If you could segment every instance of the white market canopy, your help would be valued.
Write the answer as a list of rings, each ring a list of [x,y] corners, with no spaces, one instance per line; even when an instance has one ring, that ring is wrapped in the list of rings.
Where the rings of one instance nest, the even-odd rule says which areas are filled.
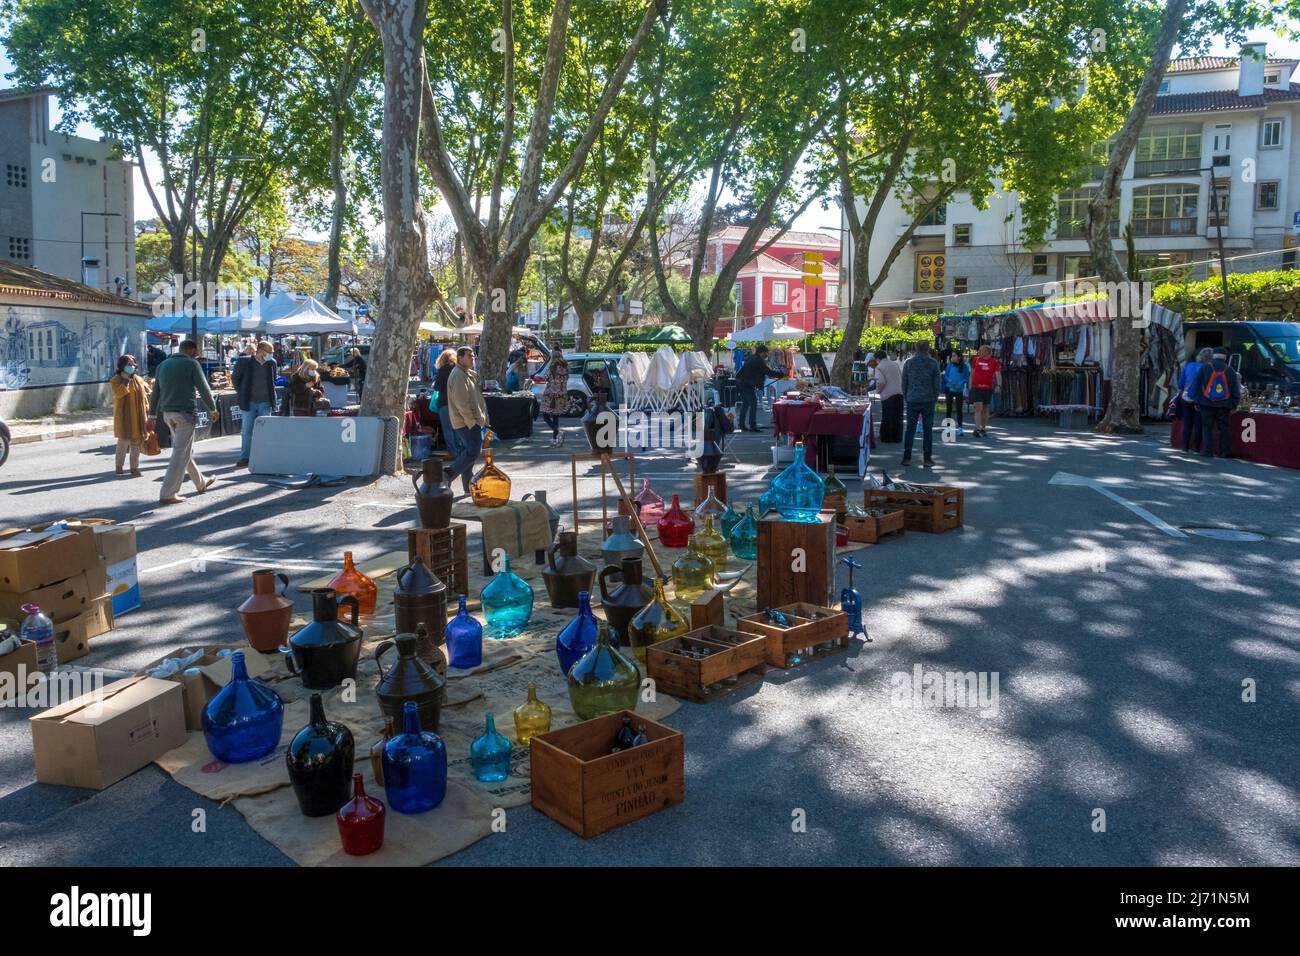
[[[301,303],[288,293],[280,292],[273,296],[258,299],[235,312],[227,314],[199,313],[198,318],[199,330],[205,334],[315,334],[332,333],[355,334],[355,323],[340,316],[311,296]],[[145,324],[150,331],[187,335],[191,330],[194,318],[188,313],[180,312],[153,318]]]
[[[303,303],[295,303],[296,308],[284,315],[267,320],[264,315],[262,332],[269,335],[292,334],[325,334],[330,333],[355,334],[356,324],[352,321],[341,317],[314,298],[309,296]]]
[[[450,331],[455,334],[460,335],[479,335],[483,334],[484,328],[482,321]],[[522,326],[514,326],[511,331],[511,335],[534,335],[533,330]]]
[[[420,331],[426,332],[436,336],[450,336],[462,331],[464,331],[445,326],[435,321],[424,321],[419,324]]]
[[[778,325],[776,317],[767,317],[749,328],[734,332],[724,340],[728,344],[803,339],[808,333],[803,330],[787,326],[783,324]]]

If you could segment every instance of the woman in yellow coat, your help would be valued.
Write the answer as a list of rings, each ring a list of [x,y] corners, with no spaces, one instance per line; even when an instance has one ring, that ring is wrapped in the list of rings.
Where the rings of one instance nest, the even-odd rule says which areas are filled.
[[[138,374],[138,365],[133,355],[125,354],[118,358],[116,373],[110,381],[114,398],[114,434],[117,439],[116,454],[116,474],[125,474],[123,466],[126,455],[130,451],[130,472],[132,476],[140,476],[139,461],[142,446],[148,426],[148,398],[151,386]]]

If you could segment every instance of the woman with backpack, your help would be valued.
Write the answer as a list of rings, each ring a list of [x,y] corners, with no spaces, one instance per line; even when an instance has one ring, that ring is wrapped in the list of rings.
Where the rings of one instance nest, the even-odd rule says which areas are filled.
[[[969,388],[970,370],[961,352],[954,349],[944,367],[943,384],[946,407],[946,418],[951,419],[955,416],[957,427],[957,435],[964,435],[963,420],[963,408]]]
[[[1193,392],[1200,369],[1211,362],[1212,348],[1202,348],[1196,355],[1194,360],[1186,363],[1179,378],[1177,404],[1182,423],[1182,452],[1200,451],[1201,435],[1201,420],[1199,410]]]

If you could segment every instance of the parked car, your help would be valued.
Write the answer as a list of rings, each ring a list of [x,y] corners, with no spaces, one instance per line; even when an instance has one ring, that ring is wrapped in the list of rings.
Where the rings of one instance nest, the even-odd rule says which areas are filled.
[[[0,466],[3,466],[8,456],[11,440],[11,434],[8,427],[4,421],[0,418]]]
[[[363,360],[369,361],[371,346],[367,344],[354,345],[348,344],[332,347],[324,353],[321,364],[328,368],[332,363],[342,365],[346,363],[350,350],[354,347],[359,348]]]
[[[1237,369],[1245,386],[1256,391],[1262,391],[1276,385],[1284,394],[1300,395],[1300,323],[1286,322],[1236,321],[1230,322],[1208,321],[1187,321],[1184,326],[1188,359],[1193,358],[1199,349],[1207,347],[1226,350],[1232,367]]]
[[[569,366],[568,390],[569,402],[567,417],[581,417],[586,411],[593,394],[584,376],[590,365],[605,365],[614,392],[608,399],[611,406],[616,406],[624,400],[624,391],[617,364],[621,356],[607,353],[591,353],[571,352],[563,355]],[[549,358],[533,376],[532,390],[539,402],[547,384],[551,363]]]

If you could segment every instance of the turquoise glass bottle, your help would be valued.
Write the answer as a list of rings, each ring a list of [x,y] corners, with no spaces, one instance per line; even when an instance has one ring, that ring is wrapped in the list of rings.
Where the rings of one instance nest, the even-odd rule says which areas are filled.
[[[557,637],[555,648],[560,668],[564,674],[595,645],[598,631],[598,622],[591,609],[589,593],[582,590],[579,594],[579,606],[577,615],[563,628]]]
[[[467,611],[467,595],[459,594],[459,612],[445,627],[445,637],[449,653],[451,667],[465,669],[477,667],[482,663],[482,650],[483,626]]]
[[[484,782],[501,782],[509,777],[511,765],[511,744],[508,738],[498,732],[495,727],[494,716],[490,711],[487,715],[485,733],[471,743],[470,757],[471,767],[477,780]]]
[[[481,603],[487,623],[487,636],[498,640],[516,636],[527,626],[533,608],[534,594],[531,586],[510,569],[508,556],[501,555],[502,568],[483,589],[480,596]]]
[[[720,530],[723,537],[729,539],[730,533],[735,524],[739,522],[745,515],[745,511],[738,502],[731,502],[722,516],[720,526]]]
[[[793,462],[771,482],[775,493],[775,506],[785,520],[796,522],[817,522],[824,497],[824,480],[804,462],[804,447],[802,443],[796,443]]]
[[[761,517],[772,511],[778,511],[778,493],[774,484],[769,484],[768,489],[760,496],[757,508],[758,517]]]
[[[739,558],[752,561],[757,559],[757,518],[754,507],[751,505],[744,516],[734,524],[728,537],[729,542],[732,552]]]
[[[445,798],[447,782],[447,757],[445,745],[438,735],[421,729],[418,707],[414,701],[406,701],[403,707],[403,732],[389,740],[385,746],[382,758],[384,784],[390,807],[397,812],[408,814],[420,813],[437,807]]]

